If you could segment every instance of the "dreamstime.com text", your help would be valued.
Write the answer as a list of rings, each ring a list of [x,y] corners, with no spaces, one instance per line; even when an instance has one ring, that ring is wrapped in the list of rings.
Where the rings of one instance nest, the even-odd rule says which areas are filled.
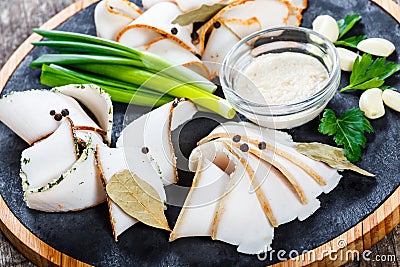
[[[369,262],[396,262],[396,255],[392,254],[382,255],[384,254],[375,254],[370,250],[366,250],[362,252],[355,250],[347,249],[349,250],[343,250],[347,245],[346,240],[339,240],[338,244],[338,249],[323,250],[323,251],[317,253],[315,250],[309,251],[308,250],[300,251],[293,250],[289,251],[281,250],[277,251],[272,249],[265,253],[261,253],[257,255],[258,260],[263,261],[267,260],[272,261],[277,258],[280,261],[287,261],[287,260],[312,262],[319,261],[326,259],[332,261],[361,261],[361,260]]]

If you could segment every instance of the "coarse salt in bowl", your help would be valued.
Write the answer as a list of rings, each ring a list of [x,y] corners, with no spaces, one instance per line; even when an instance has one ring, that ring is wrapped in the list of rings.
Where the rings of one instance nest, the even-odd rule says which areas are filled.
[[[312,120],[320,114],[334,95],[339,86],[341,73],[339,58],[335,46],[323,36],[311,30],[299,27],[279,27],[260,31],[246,37],[236,44],[225,57],[220,72],[220,78],[223,91],[226,98],[234,108],[253,122],[261,126],[276,129],[287,129],[302,125]],[[315,61],[325,69],[326,80],[316,83],[317,88],[312,88],[304,77],[307,70],[307,61]],[[267,77],[257,77],[263,79],[262,83],[272,88],[266,90],[259,88],[248,70],[254,66],[260,67],[256,74]],[[280,58],[283,59],[289,55],[295,55],[299,63],[280,67]],[[302,92],[291,92],[290,83],[297,83]],[[275,75],[274,70],[280,68],[288,71],[280,75]],[[254,61],[260,61],[264,56],[266,62],[256,66]],[[293,75],[291,80],[285,81],[285,77]],[[276,68],[272,66],[267,64],[276,64]],[[289,86],[285,88],[287,82]]]

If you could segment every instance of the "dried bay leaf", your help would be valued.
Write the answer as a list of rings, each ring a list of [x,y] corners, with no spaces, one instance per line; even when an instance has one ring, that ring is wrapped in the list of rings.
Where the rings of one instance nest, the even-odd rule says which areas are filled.
[[[106,186],[106,191],[108,195],[124,212],[138,220],[150,226],[171,231],[164,213],[164,207],[156,190],[149,184],[128,170],[124,170],[113,175]]]
[[[196,9],[180,15],[176,17],[172,23],[175,24],[179,24],[180,26],[184,26],[189,25],[196,22],[205,22],[209,20],[215,15],[223,8],[227,6],[227,4],[217,3],[216,4],[210,5],[203,4],[200,8]]]
[[[298,152],[314,160],[326,163],[331,167],[338,170],[351,170],[366,176],[373,177],[376,176],[362,169],[348,161],[348,160],[344,154],[342,149],[320,143],[299,143],[294,147]]]

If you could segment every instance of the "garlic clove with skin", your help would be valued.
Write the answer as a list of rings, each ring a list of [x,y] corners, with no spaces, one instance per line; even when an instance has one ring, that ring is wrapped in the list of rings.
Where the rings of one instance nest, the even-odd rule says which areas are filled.
[[[363,52],[382,57],[387,57],[393,53],[395,49],[395,47],[393,43],[385,39],[381,38],[370,38],[360,42],[357,46],[357,49]]]
[[[321,34],[331,41],[332,42],[333,42],[337,41],[339,34],[339,28],[336,20],[332,17],[328,15],[321,15],[317,17],[316,17],[312,24],[313,28],[313,30]]]
[[[344,48],[339,48],[341,47],[337,48],[337,51],[339,55],[341,70],[351,72],[353,68],[354,63],[357,58],[361,58],[360,55],[359,55],[354,52]]]
[[[360,109],[364,112],[366,117],[370,119],[376,119],[382,117],[385,113],[385,109],[383,104],[382,95],[382,90],[378,88],[371,88],[373,89],[369,89],[362,93],[362,94],[359,101],[359,105]]]
[[[382,98],[385,105],[394,110],[400,112],[400,93],[396,91],[392,90],[385,90],[382,94]]]

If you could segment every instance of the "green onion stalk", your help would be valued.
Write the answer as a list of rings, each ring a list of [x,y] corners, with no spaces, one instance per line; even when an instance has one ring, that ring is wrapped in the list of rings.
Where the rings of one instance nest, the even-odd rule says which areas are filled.
[[[103,75],[107,77],[112,78],[146,88],[150,88],[164,94],[179,98],[187,98],[191,100],[196,104],[216,113],[228,118],[234,117],[235,112],[231,106],[223,99],[208,92],[196,89],[192,85],[183,83],[179,81],[174,80],[140,69],[131,68],[127,66],[99,64],[83,64],[74,67],[92,73]]]
[[[197,105],[228,118],[232,118],[235,114],[234,110],[226,100],[212,94],[216,88],[214,84],[198,74],[182,66],[178,66],[156,55],[127,47],[119,43],[92,36],[82,34],[54,31],[35,30],[35,32],[51,40],[33,43],[36,46],[47,46],[63,54],[49,54],[43,55],[31,63],[32,68],[42,67],[41,83],[46,85],[53,86],[59,86],[71,83],[93,83],[98,85],[108,92],[114,101],[149,106],[158,106],[171,101],[174,97],[191,99]]]
[[[66,51],[66,49],[69,51],[89,53],[93,53],[101,55],[110,55],[110,48],[111,48],[121,51],[111,55],[122,55],[122,53],[128,58],[135,59],[142,62],[143,65],[157,73],[163,71],[171,77],[186,83],[190,83],[192,81],[199,81],[198,87],[203,90],[213,93],[216,89],[216,85],[197,73],[183,66],[177,65],[172,62],[152,53],[142,51],[123,45],[119,43],[101,38],[83,34],[59,31],[50,31],[39,29],[33,29],[34,32],[50,40],[59,41],[56,43],[49,43],[49,47],[55,50]],[[82,43],[96,45],[98,46],[91,46],[82,47]],[[47,41],[43,42],[39,42],[40,45],[47,46]],[[70,44],[71,42],[77,44],[76,46]],[[66,48],[67,45],[72,45],[68,48]],[[37,41],[34,45],[38,46]]]
[[[147,92],[131,86],[124,86],[123,82],[119,88],[118,83],[98,82],[99,78],[92,75],[84,74],[55,65],[43,65],[42,70],[42,74],[40,79],[41,83],[49,86],[56,87],[71,84],[96,84],[106,91],[110,96],[113,101],[130,104],[154,107],[158,107],[174,100],[174,98],[168,95],[163,95],[156,92]]]

